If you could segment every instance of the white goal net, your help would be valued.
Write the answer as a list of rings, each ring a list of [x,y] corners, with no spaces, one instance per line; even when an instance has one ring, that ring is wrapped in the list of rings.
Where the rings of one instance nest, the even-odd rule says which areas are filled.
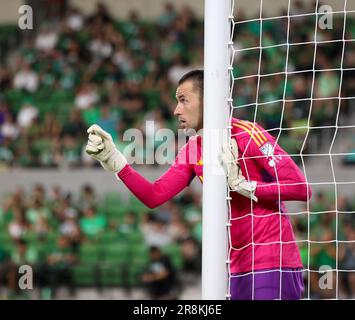
[[[303,266],[301,270],[304,286],[303,299],[355,299],[355,76],[355,1],[349,0],[327,1],[308,1],[286,0],[278,10],[272,9],[273,1],[259,0],[257,14],[252,16],[243,10],[242,0],[233,0],[231,12],[230,71],[230,95],[229,102],[231,110],[229,128],[232,137],[233,119],[247,120],[250,135],[249,144],[256,142],[261,149],[265,133],[271,134],[279,145],[289,154],[302,171],[307,183],[313,194],[309,201],[285,202],[287,212],[279,195],[277,211],[261,217],[253,209],[255,204],[251,201],[251,212],[244,215],[233,214],[229,203],[229,261],[233,261],[233,253],[240,252],[251,248],[253,260],[262,245],[266,247],[274,243],[256,243],[255,224],[271,215],[277,215],[280,221],[279,234],[280,275],[289,272],[282,264],[285,246],[289,244],[283,242],[283,215],[290,219]],[[238,247],[233,241],[231,231],[244,219],[251,219],[251,232],[250,241]],[[258,299],[254,294],[256,275],[270,271],[255,266],[252,260],[250,272],[238,274],[229,269],[229,285],[227,297],[230,297],[234,279],[250,274],[252,286],[251,299]],[[248,176],[247,157],[243,154],[239,154],[239,162],[244,164]],[[287,285],[283,283],[284,277],[279,276],[280,288]],[[274,183],[279,189],[282,183],[277,178]],[[279,299],[283,298],[282,289],[279,289]],[[266,130],[262,133],[255,124]]]

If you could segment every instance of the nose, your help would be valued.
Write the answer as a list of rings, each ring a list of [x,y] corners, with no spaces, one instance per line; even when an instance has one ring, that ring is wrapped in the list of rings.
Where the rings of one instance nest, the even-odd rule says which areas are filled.
[[[182,109],[180,103],[178,103],[174,111],[174,116],[176,116],[181,115],[182,111]]]

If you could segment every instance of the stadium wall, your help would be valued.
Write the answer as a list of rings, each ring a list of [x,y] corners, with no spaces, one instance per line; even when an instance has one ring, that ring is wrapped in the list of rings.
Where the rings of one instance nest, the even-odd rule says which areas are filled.
[[[68,170],[38,169],[18,169],[0,172],[0,200],[1,202],[1,197],[16,190],[16,188],[21,187],[25,190],[29,190],[37,183],[42,183],[47,189],[58,184],[65,191],[76,193],[79,191],[84,184],[90,184],[96,186],[95,189],[98,194],[103,194],[109,192],[116,191],[121,194],[124,198],[129,196],[130,194],[124,184],[118,181],[114,175],[101,169],[80,169],[82,168]],[[153,181],[161,175],[168,168],[163,166],[162,168],[156,169],[149,169],[137,168],[142,175],[149,180]],[[191,185],[195,189],[201,189],[201,185],[198,179],[195,179]]]
[[[204,13],[204,0],[169,0],[171,1],[163,0],[100,0],[109,7],[110,11],[115,17],[124,19],[128,17],[129,13],[132,9],[137,11],[143,19],[151,20],[156,18],[162,13],[165,3],[170,2],[174,4],[178,9],[186,5],[192,8],[196,15],[202,18]],[[19,16],[18,9],[24,2],[24,0],[0,0],[0,24],[11,23],[17,23],[18,18]],[[279,14],[281,8],[286,9],[288,4],[288,0],[263,0],[263,6],[265,15],[268,16]],[[260,0],[235,0],[236,6],[241,8],[248,16],[258,17]],[[83,13],[88,14],[94,12],[98,0],[71,0],[70,3],[80,9]],[[334,11],[343,10],[344,1],[336,0],[325,0],[321,3],[331,5]],[[355,1],[348,1],[347,10],[355,10]],[[308,2],[311,0],[303,0],[303,2]]]
[[[49,188],[55,185],[60,185],[63,190],[76,193],[86,183],[99,186],[95,188],[98,194],[115,191],[121,194],[124,198],[129,196],[130,194],[124,184],[118,181],[115,176],[100,169],[84,169],[86,168],[56,170],[50,169],[18,169],[0,171],[0,197],[9,192],[13,192],[16,188],[22,186],[25,190],[31,188],[36,183],[40,183]],[[341,183],[338,187],[339,194],[346,196],[353,196],[353,191],[345,185],[342,187],[342,182],[353,181],[354,167],[342,167],[340,163],[336,163],[334,170],[335,170],[336,181]],[[306,170],[311,182],[323,182],[326,180],[330,182],[332,180],[330,176],[326,178],[319,179],[315,178],[329,175],[330,169],[328,163],[318,160],[306,166]],[[163,174],[168,167],[163,166],[155,169],[145,168],[138,166],[137,169],[147,180],[153,181]],[[313,185],[312,188],[314,192],[320,189],[334,191],[334,183],[329,184]],[[194,179],[190,186],[196,191],[202,190],[201,185],[198,179]]]
[[[21,0],[0,0],[0,23],[3,24],[10,24],[17,23],[18,18],[19,16],[18,12],[19,8],[23,3],[25,1]]]

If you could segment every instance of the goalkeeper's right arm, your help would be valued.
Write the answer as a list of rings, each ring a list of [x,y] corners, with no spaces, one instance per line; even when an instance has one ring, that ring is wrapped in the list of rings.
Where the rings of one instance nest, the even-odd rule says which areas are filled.
[[[116,147],[113,142],[111,135],[97,125],[93,125],[88,130],[89,136],[86,151],[89,155],[100,162],[104,169],[115,173],[118,178],[122,180],[129,190],[141,201],[150,208],[154,208],[169,200],[188,186],[194,176],[194,174],[189,165],[172,165],[159,179],[152,183],[146,179],[130,166],[124,156]]]
[[[103,168],[108,171],[117,172],[121,171],[127,163],[127,161],[123,154],[117,149],[114,143],[110,134],[105,131],[100,127],[94,123],[87,131],[89,135],[87,144],[86,148],[86,152],[93,158],[99,161]]]

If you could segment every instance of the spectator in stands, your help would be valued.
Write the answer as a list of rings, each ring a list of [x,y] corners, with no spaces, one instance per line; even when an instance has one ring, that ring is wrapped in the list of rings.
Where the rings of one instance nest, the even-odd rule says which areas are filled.
[[[165,255],[162,252],[159,248],[154,246],[150,248],[150,263],[145,272],[143,273],[142,278],[143,283],[146,285],[150,299],[165,300],[173,300],[178,299],[179,291],[180,288],[178,278],[175,270],[169,258]]]
[[[24,212],[23,212],[22,208],[18,206],[14,206],[12,211],[13,213],[13,218],[11,222],[10,222],[8,226],[8,230],[9,234],[14,241],[18,240],[23,239],[29,229],[29,225],[25,218]]]
[[[51,52],[55,47],[58,41],[58,35],[56,31],[58,29],[51,27],[53,26],[48,23],[44,23],[42,27],[40,32],[37,35],[35,42],[35,47],[40,51],[47,54]]]
[[[33,227],[33,231],[34,231],[36,235],[39,240],[46,240],[48,235],[51,231],[51,228],[48,219],[42,216],[41,216]]]
[[[34,120],[38,117],[39,113],[37,108],[29,102],[26,102],[21,108],[17,116],[17,122],[19,127],[24,130],[28,129],[32,124]]]
[[[345,236],[346,241],[349,241],[349,243],[344,244],[340,247],[339,268],[342,270],[355,270],[355,243],[350,241],[354,241],[355,237],[355,228],[354,221],[351,221],[344,226]],[[340,274],[341,280],[347,299],[353,299],[355,295],[355,272],[344,272]]]
[[[60,185],[56,184],[57,185],[53,185],[49,191],[47,202],[50,209],[54,212],[55,212],[55,209],[59,207],[64,199],[62,192],[62,189]]]
[[[59,220],[63,220],[73,218],[78,218],[78,211],[73,204],[72,195],[71,193],[68,193],[62,200],[57,212],[57,216]]]
[[[4,116],[4,122],[1,124],[0,128],[0,132],[3,139],[6,139],[15,140],[19,137],[20,133],[19,127],[18,126],[15,121],[13,116],[9,113],[5,113]]]
[[[8,70],[3,66],[0,65],[0,91],[3,92],[11,87],[11,76],[9,70]]]
[[[172,222],[175,215],[181,215],[177,206],[173,201],[168,201],[160,206],[154,210],[154,216],[155,218],[164,222],[168,225],[170,226]]]
[[[72,136],[68,134],[64,134],[62,138],[62,154],[63,158],[62,161],[61,166],[76,167],[80,166],[81,152],[81,146],[79,142]]]
[[[85,134],[86,125],[83,119],[82,114],[79,109],[72,109],[69,116],[69,121],[63,124],[63,128],[62,133],[63,135],[68,134],[74,137],[78,140],[82,139],[83,137],[84,132]]]
[[[113,47],[111,43],[109,38],[108,38],[106,33],[101,33],[103,32],[98,31],[95,36],[91,41],[89,45],[89,49],[95,60],[96,59],[107,59],[111,56],[113,51]]]
[[[8,104],[6,103],[5,99],[1,93],[0,95],[0,126],[4,123],[5,119],[5,116],[10,112]]]
[[[168,73],[168,78],[171,83],[177,85],[179,80],[183,75],[192,70],[194,66],[189,65],[188,61],[186,59],[179,55],[177,55],[172,61],[172,65],[169,70]]]
[[[138,223],[136,215],[133,211],[130,211],[125,214],[123,222],[118,224],[117,231],[120,233],[118,234],[123,234],[123,235],[132,233],[138,231]]]
[[[45,186],[41,183],[36,183],[33,188],[32,190],[31,197],[32,200],[37,200],[43,204],[46,202],[46,191]]]
[[[171,27],[174,21],[178,16],[178,14],[174,6],[171,2],[167,2],[164,6],[164,11],[158,18],[158,23],[162,28],[166,28],[167,29]]]
[[[121,46],[117,46],[116,50],[112,56],[112,63],[120,70],[122,74],[127,74],[131,71],[133,67],[132,58],[129,53],[127,48],[122,48]]]
[[[11,291],[15,291],[17,285],[15,277],[13,277],[13,273],[11,269],[12,265],[10,258],[9,252],[3,248],[2,247],[0,243],[0,299],[5,299],[6,297],[5,295],[1,295],[1,288],[6,288],[6,289]]]
[[[117,138],[117,132],[118,120],[117,115],[112,111],[108,105],[105,105],[100,108],[100,115],[98,120],[97,121],[98,124],[104,128],[111,134],[113,139],[116,140]]]
[[[82,109],[87,109],[91,107],[97,102],[98,102],[98,97],[99,99],[95,85],[88,83],[84,83],[79,89],[76,95],[75,100],[75,106],[79,109],[84,110]]]
[[[201,259],[202,255],[201,248],[199,244],[194,238],[190,236],[181,242],[181,251],[183,263],[182,270],[185,272],[197,275],[201,273]]]
[[[35,226],[41,218],[46,219],[46,220],[50,218],[51,214],[50,210],[44,204],[40,199],[34,199],[32,203],[26,211],[25,216],[28,222],[33,226]]]
[[[49,282],[52,289],[53,298],[55,298],[56,290],[60,285],[68,286],[71,294],[75,293],[74,289],[75,289],[73,281],[72,272],[73,266],[77,263],[77,258],[75,253],[72,248],[69,240],[63,236],[58,237],[58,244],[55,248],[55,250],[48,255],[47,260],[49,271]]]
[[[93,15],[91,15],[88,19],[88,24],[102,25],[111,23],[113,20],[109,11],[109,8],[102,2],[100,1],[97,3],[96,10]]]
[[[22,265],[29,264],[27,265],[35,266],[38,260],[38,251],[33,247],[29,245],[28,244],[25,240],[21,239],[16,241],[16,250],[12,252],[12,254],[11,259],[14,264],[15,265],[17,270]]]
[[[145,103],[144,97],[140,89],[140,84],[132,80],[127,82],[126,92],[121,96],[120,104],[123,109],[123,117],[122,121],[128,126],[132,125],[135,120],[134,114],[139,112],[143,110]]]
[[[85,210],[87,208],[96,206],[99,200],[94,188],[93,187],[93,186],[89,184],[84,184],[86,185],[83,185],[80,191],[78,202],[78,207],[79,207],[83,210]]]
[[[168,229],[169,227],[169,233],[175,242],[178,242],[180,239],[185,238],[188,232],[188,229],[181,215],[180,211],[173,214],[172,213],[171,221],[169,224]]]
[[[14,75],[13,85],[15,89],[22,89],[26,90],[31,93],[33,93],[38,90],[39,83],[39,79],[37,73],[33,71],[28,63],[22,60],[21,67],[18,72]]]
[[[342,163],[345,165],[355,165],[355,140],[353,136],[352,139],[348,141],[347,146],[347,152],[348,154],[343,156]]]
[[[81,233],[79,225],[76,218],[74,217],[68,217],[64,219],[64,220],[59,226],[59,230],[60,234],[66,238],[70,245],[73,251],[73,252],[77,253],[81,244],[82,239],[81,238]]]
[[[59,139],[62,131],[62,126],[54,114],[50,113],[47,113],[44,118],[43,125],[41,132],[42,137],[45,137],[46,139],[53,140]]]
[[[146,243],[151,246],[156,246],[161,247],[172,243],[172,236],[169,231],[167,224],[163,221],[157,218],[154,213],[148,213],[145,218],[141,226],[141,230],[144,237]]]
[[[99,235],[103,233],[105,229],[107,224],[107,220],[106,217],[101,214],[98,214],[95,207],[89,207],[85,209],[84,208],[83,216],[80,220],[80,228],[82,233],[87,239],[91,240],[95,240]]]
[[[8,164],[10,167],[13,163],[15,157],[11,147],[11,140],[9,139],[2,139],[2,142],[0,146],[0,164],[3,164],[5,168]]]
[[[69,29],[75,32],[80,32],[84,25],[84,18],[83,16],[77,8],[71,7],[70,7],[67,12],[66,25]]]

